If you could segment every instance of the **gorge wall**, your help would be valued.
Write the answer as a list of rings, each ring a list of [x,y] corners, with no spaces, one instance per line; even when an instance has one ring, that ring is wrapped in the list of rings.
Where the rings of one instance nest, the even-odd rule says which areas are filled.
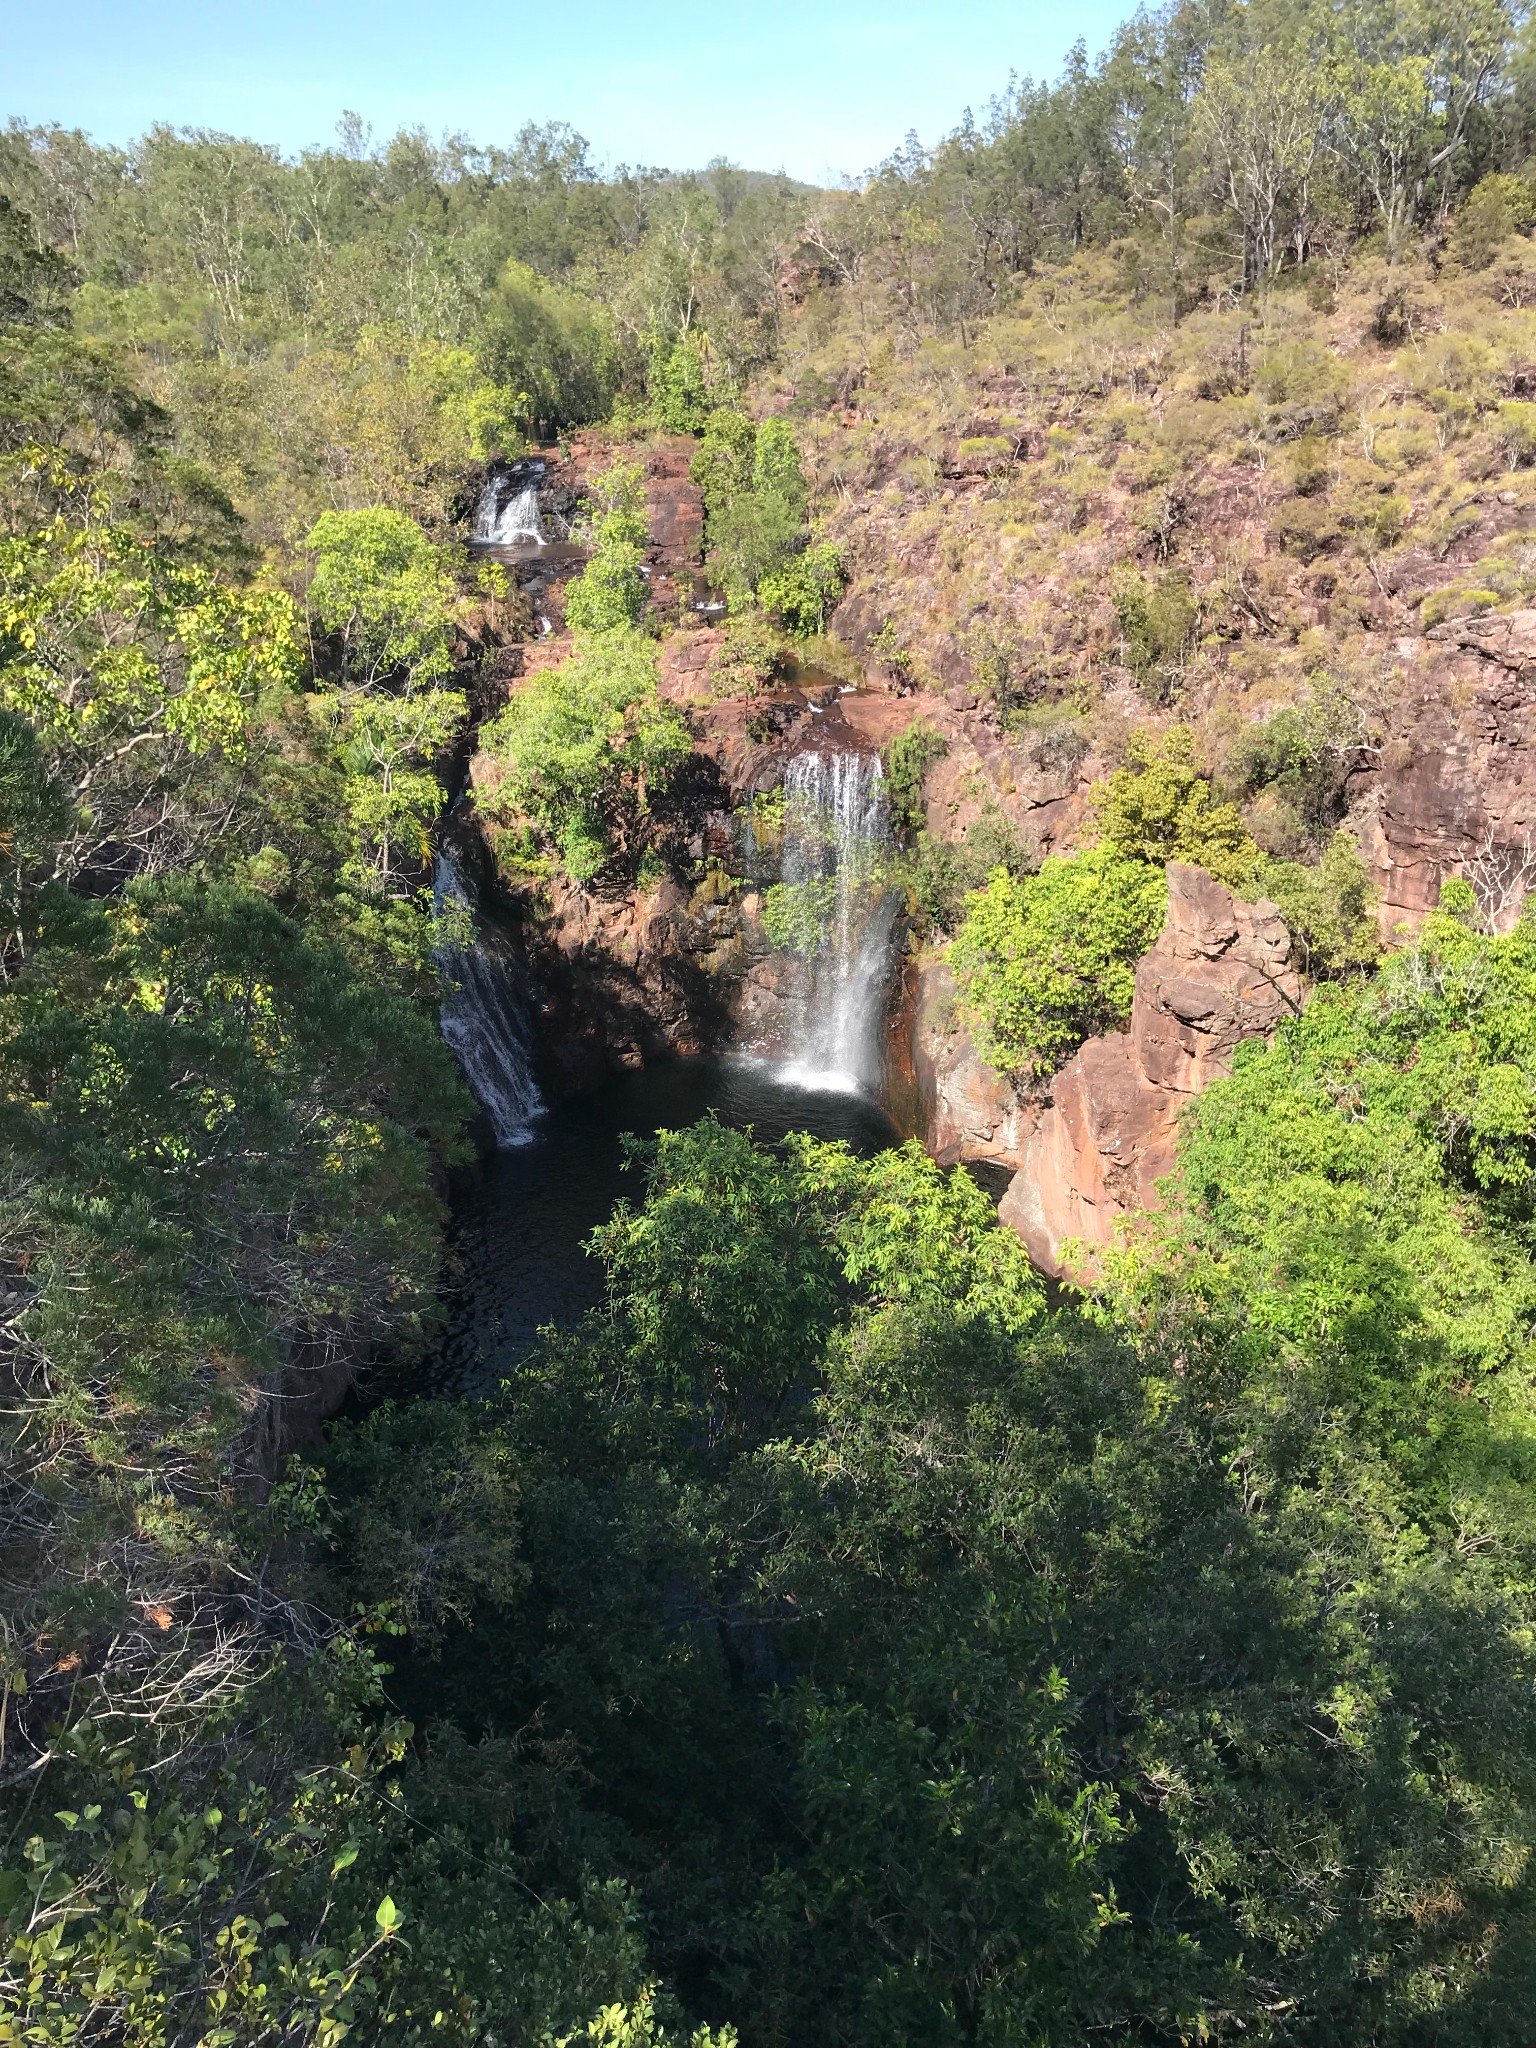
[[[881,656],[877,608],[857,583],[838,621],[860,658],[857,691],[817,673],[744,691],[722,669],[723,636],[700,616],[700,504],[686,472],[691,442],[653,444],[646,459],[652,605],[675,622],[661,642],[661,693],[686,712],[696,751],[683,806],[691,874],[622,893],[588,892],[556,876],[523,902],[531,999],[556,1088],[589,1088],[610,1071],[781,1033],[793,975],[763,928],[763,876],[743,871],[740,807],[782,780],[786,762],[815,743],[874,753],[920,719],[944,745],[924,788],[928,831],[952,843],[994,818],[1037,855],[1078,843],[1091,786],[1117,764],[1117,744],[1132,723],[1168,723],[1131,692],[1117,714],[1113,691],[1080,737],[1045,722],[1020,729],[948,662],[917,669]],[[1066,1246],[1105,1247],[1122,1215],[1157,1203],[1157,1183],[1173,1165],[1179,1114],[1248,1037],[1268,1032],[1305,997],[1286,929],[1272,905],[1244,903],[1196,869],[1173,866],[1167,927],[1138,967],[1128,1029],[1088,1041],[1042,1090],[1024,1097],[982,1062],[958,1015],[953,985],[936,948],[912,964],[904,1024],[928,1146],[942,1160],[990,1161],[1013,1172],[1001,1212],[1046,1272],[1063,1272]],[[1472,876],[1491,924],[1510,923],[1536,870],[1536,762],[1528,739],[1536,689],[1536,610],[1521,610],[1405,630],[1389,645],[1393,687],[1380,698],[1378,730],[1352,757],[1340,809],[1373,866],[1384,938],[1420,921],[1450,872]],[[552,632],[496,659],[500,694],[567,654],[556,577],[547,598]],[[580,445],[550,471],[550,488],[567,509],[604,450]],[[488,794],[495,767],[480,756],[471,767],[471,786]]]

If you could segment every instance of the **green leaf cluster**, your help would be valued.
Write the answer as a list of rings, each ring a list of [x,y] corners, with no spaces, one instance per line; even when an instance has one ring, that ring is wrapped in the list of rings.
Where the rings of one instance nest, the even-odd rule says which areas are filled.
[[[597,508],[591,529],[592,551],[582,571],[569,587],[566,596],[566,622],[576,633],[601,634],[638,626],[646,601],[646,584],[641,570],[647,538],[643,475],[638,465],[616,461],[592,479],[591,490]]]
[[[1131,739],[1129,763],[1095,788],[1091,801],[1092,820],[1103,839],[1126,857],[1163,864],[1175,860],[1200,867],[1230,886],[1239,886],[1250,875],[1258,852],[1234,804],[1213,802],[1209,782],[1194,764],[1194,737],[1188,728],[1176,727],[1160,738],[1140,732]]]
[[[1107,843],[1075,856],[1048,856],[1036,873],[1019,877],[1006,868],[996,869],[983,890],[974,895],[948,954],[963,999],[978,1021],[978,1044],[983,1056],[1002,1069],[1036,1077],[1053,1071],[1084,1038],[1114,1027],[1130,1013],[1135,961],[1160,930],[1166,914],[1167,886],[1163,868],[1129,857]]]
[[[926,819],[924,787],[929,770],[948,752],[948,743],[930,723],[919,719],[895,737],[881,753],[892,827],[900,843],[906,843],[924,830]]]
[[[483,747],[501,774],[486,807],[497,822],[530,830],[539,844],[554,849],[573,878],[588,882],[613,865],[634,867],[647,847],[652,798],[664,795],[692,749],[687,727],[677,710],[658,699],[655,645],[630,631],[616,630],[591,636],[564,666],[535,676],[483,732]]]
[[[792,630],[819,631],[843,583],[841,553],[828,542],[804,549],[807,493],[793,432],[785,420],[772,418],[755,425],[742,411],[721,406],[711,414],[690,470],[704,497],[706,542],[710,564],[733,607],[745,606],[755,598],[782,611]]]
[[[1354,838],[1341,830],[1327,843],[1316,866],[1272,859],[1260,860],[1250,886],[1275,903],[1300,952],[1300,964],[1310,977],[1337,976],[1370,969],[1382,954],[1372,874]]]

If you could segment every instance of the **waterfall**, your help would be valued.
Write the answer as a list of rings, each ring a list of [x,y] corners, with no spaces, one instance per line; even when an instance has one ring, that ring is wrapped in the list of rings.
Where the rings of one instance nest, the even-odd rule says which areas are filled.
[[[434,868],[434,904],[442,929],[434,955],[441,983],[440,1021],[443,1037],[457,1059],[471,1090],[489,1117],[499,1147],[512,1147],[532,1142],[534,1124],[545,1108],[532,1068],[532,1036],[527,1017],[503,963],[476,933],[472,904],[450,853],[439,852]]]
[[[528,483],[501,502],[505,478],[493,473],[487,479],[476,505],[470,537],[483,544],[504,546],[520,542],[543,543],[538,481]]]
[[[848,1092],[877,1090],[882,1070],[881,1030],[886,1000],[891,935],[898,904],[884,877],[890,837],[884,778],[878,757],[841,750],[805,752],[793,758],[784,776],[784,839],[778,907],[793,946],[807,957],[801,990],[792,1002],[783,1078],[800,1087]]]

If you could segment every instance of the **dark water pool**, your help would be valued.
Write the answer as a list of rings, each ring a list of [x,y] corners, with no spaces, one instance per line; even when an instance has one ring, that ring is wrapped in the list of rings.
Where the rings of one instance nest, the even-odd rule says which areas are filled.
[[[541,1119],[534,1143],[496,1155],[458,1201],[454,1241],[458,1271],[449,1329],[424,1366],[412,1374],[412,1391],[459,1395],[487,1389],[527,1350],[540,1326],[571,1326],[601,1298],[601,1269],[581,1248],[621,1195],[637,1199],[644,1193],[641,1173],[623,1163],[622,1136],[688,1126],[710,1111],[772,1143],[793,1129],[847,1142],[864,1156],[897,1142],[896,1128],[878,1104],[863,1096],[787,1086],[771,1069],[742,1061],[690,1060],[671,1062],[610,1081],[600,1091],[559,1104]]]

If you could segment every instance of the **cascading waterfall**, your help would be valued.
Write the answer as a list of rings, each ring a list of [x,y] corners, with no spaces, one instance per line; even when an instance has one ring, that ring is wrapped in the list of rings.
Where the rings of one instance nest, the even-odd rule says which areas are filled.
[[[477,502],[470,536],[481,544],[504,546],[524,542],[542,543],[544,538],[541,519],[538,483],[534,481],[511,493],[503,504],[504,477],[493,474],[488,478]]]
[[[791,1009],[781,1076],[796,1086],[832,1091],[877,1091],[882,1073],[881,1035],[897,901],[886,880],[885,865],[891,842],[884,777],[878,757],[842,750],[797,754],[786,769],[780,909],[806,962],[802,988]]]
[[[434,902],[442,930],[434,955],[441,983],[440,1020],[443,1037],[456,1057],[471,1090],[488,1115],[499,1147],[529,1144],[545,1107],[532,1068],[532,1033],[522,1005],[501,961],[476,933],[471,901],[450,853],[439,852],[434,869]]]

